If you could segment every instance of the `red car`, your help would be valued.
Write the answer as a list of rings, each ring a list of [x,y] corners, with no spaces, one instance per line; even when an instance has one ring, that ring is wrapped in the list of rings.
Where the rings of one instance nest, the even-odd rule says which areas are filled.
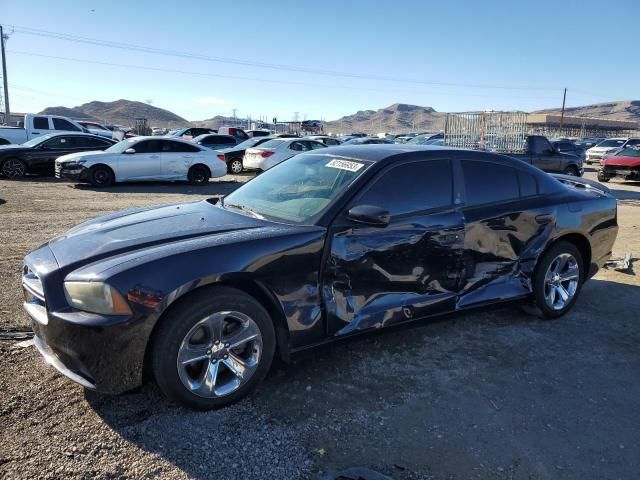
[[[597,174],[598,181],[607,182],[612,178],[617,177],[627,180],[640,180],[640,148],[630,147],[622,150],[610,156],[604,157],[600,162],[601,167]]]

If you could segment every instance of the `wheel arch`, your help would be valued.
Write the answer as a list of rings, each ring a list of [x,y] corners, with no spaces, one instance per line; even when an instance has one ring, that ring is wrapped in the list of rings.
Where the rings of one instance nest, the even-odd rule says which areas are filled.
[[[556,238],[546,246],[545,251],[547,251],[559,242],[565,241],[574,245],[580,253],[582,257],[584,269],[583,276],[583,280],[587,279],[591,268],[592,252],[591,245],[587,237],[580,233],[573,232],[569,233],[566,233]]]
[[[8,140],[4,138],[0,137],[0,145],[8,145],[12,143]]]
[[[207,170],[209,174],[209,178],[211,178],[212,174],[212,172],[211,170],[206,164],[198,162],[199,163],[194,163],[194,164],[190,166],[189,171],[190,171],[193,169],[198,167],[202,167],[206,169]]]
[[[91,165],[91,166],[88,167],[88,170],[91,170],[100,167],[108,168],[111,171],[115,179],[115,172],[112,166],[102,162]]]
[[[143,378],[150,378],[151,374],[150,363],[151,353],[155,336],[164,317],[173,310],[178,309],[194,295],[204,290],[214,290],[218,287],[224,287],[236,289],[248,295],[260,303],[266,310],[273,322],[276,335],[276,354],[285,362],[290,361],[289,332],[285,314],[275,295],[262,283],[252,278],[238,276],[205,284],[186,291],[182,287],[175,290],[168,296],[170,297],[179,292],[179,297],[174,298],[171,302],[159,315],[152,328],[145,348],[143,364]]]

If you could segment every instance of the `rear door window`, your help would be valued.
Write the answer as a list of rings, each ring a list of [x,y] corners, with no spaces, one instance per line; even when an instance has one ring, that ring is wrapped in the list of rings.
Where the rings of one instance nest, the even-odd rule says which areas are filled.
[[[58,118],[53,118],[53,125],[55,130],[76,131],[80,131],[80,128],[76,126],[70,122],[64,119]]]
[[[467,206],[474,206],[505,202],[520,198],[520,191],[517,172],[515,168],[483,161],[467,160],[461,160],[464,176],[464,182],[466,193],[466,202]]]
[[[90,149],[105,149],[111,146],[113,144],[106,141],[98,138],[84,137],[77,137],[77,144],[78,146]]]
[[[33,128],[39,130],[49,130],[49,119],[46,117],[34,117],[33,120]]]
[[[198,152],[201,150],[194,145],[190,145],[186,143],[182,142],[177,142],[166,140],[162,141],[163,145],[163,152],[186,153],[193,153]]]

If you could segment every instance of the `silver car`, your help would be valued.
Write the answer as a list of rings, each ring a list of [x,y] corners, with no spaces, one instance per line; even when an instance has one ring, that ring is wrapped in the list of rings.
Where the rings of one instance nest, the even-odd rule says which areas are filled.
[[[300,153],[328,147],[322,143],[313,140],[296,138],[275,138],[262,144],[257,148],[250,148],[246,150],[243,161],[243,165],[246,170],[251,170],[264,171]]]

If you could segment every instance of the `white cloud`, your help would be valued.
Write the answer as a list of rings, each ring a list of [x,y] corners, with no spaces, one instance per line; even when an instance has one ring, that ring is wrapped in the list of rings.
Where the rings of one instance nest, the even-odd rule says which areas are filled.
[[[230,102],[226,100],[215,97],[202,97],[195,100],[198,103],[202,104],[217,105],[228,105]]]

